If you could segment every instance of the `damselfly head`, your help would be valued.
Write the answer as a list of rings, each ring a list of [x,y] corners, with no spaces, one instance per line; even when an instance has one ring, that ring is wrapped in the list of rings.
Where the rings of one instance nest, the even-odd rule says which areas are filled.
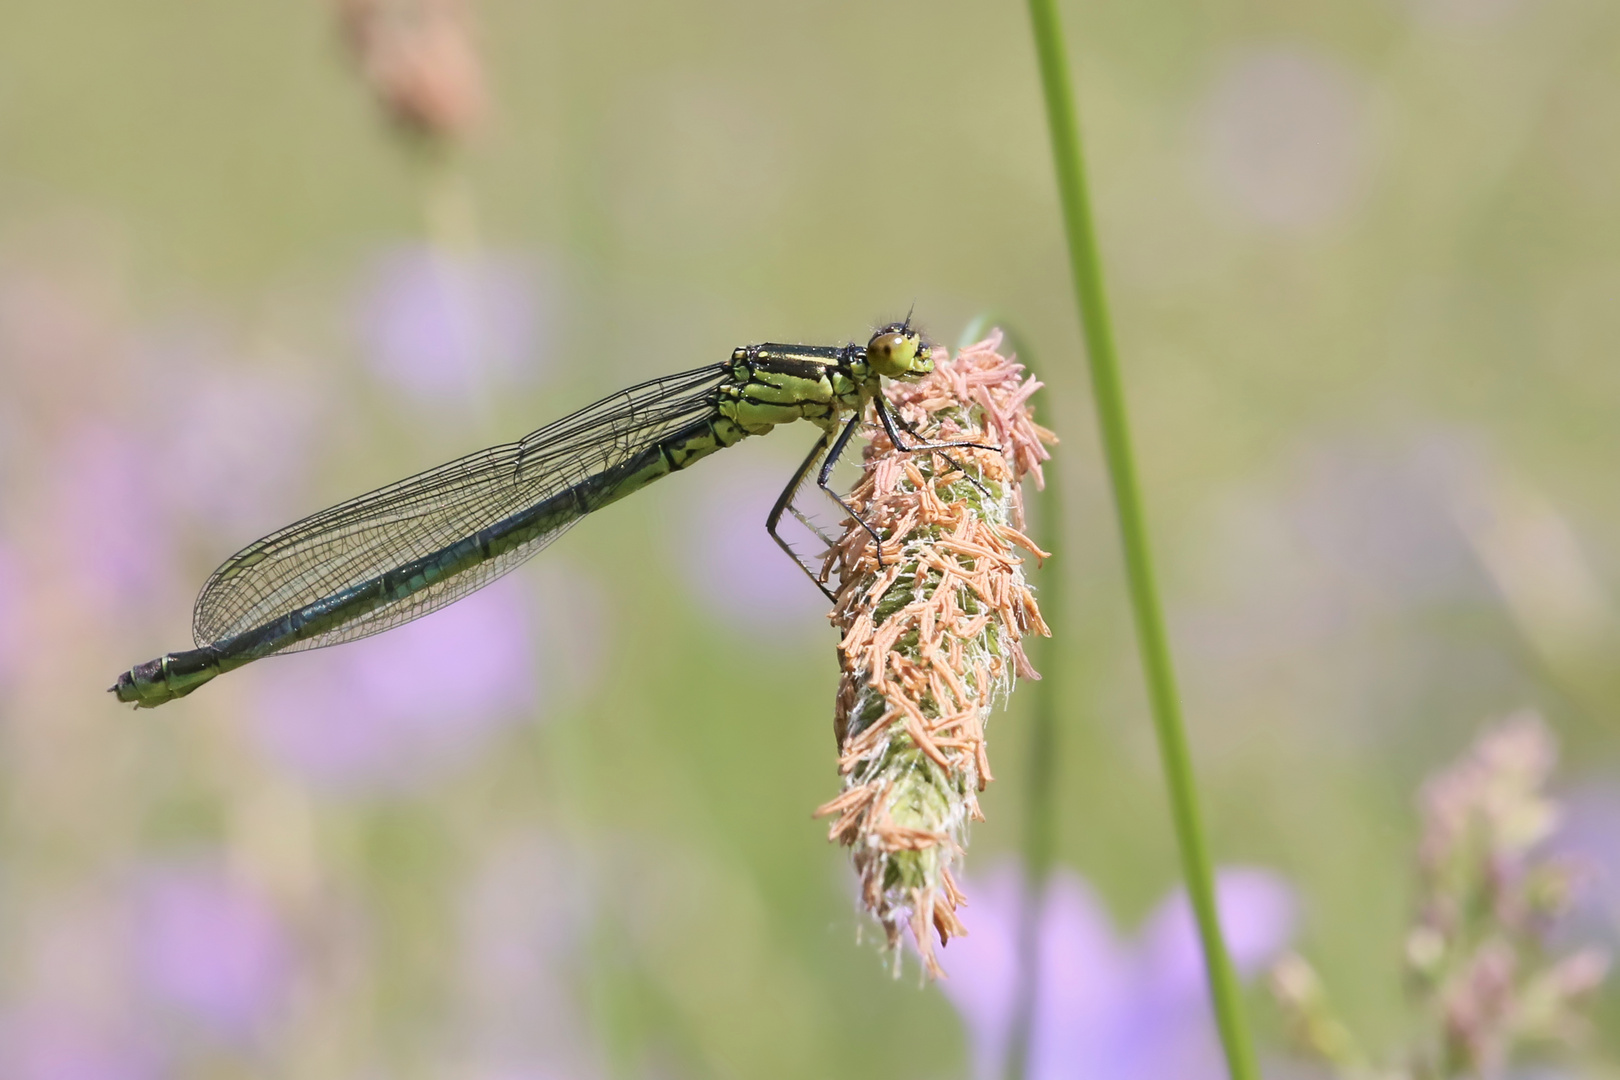
[[[871,339],[866,350],[866,359],[874,372],[889,378],[917,378],[933,371],[932,351],[924,342],[920,333],[911,328],[909,319],[904,323],[892,324],[881,329]]]

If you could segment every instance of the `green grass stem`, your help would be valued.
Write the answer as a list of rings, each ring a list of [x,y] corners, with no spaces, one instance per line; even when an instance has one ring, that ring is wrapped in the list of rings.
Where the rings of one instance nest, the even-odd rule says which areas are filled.
[[[1240,990],[1219,926],[1211,864],[1202,828],[1192,766],[1152,562],[1145,515],[1137,479],[1092,216],[1067,57],[1055,0],[1028,0],[1070,256],[1074,286],[1093,387],[1096,412],[1119,523],[1127,578],[1151,709],[1154,718],[1185,881],[1197,921],[1214,1012],[1232,1080],[1257,1080],[1253,1045],[1242,1013]]]

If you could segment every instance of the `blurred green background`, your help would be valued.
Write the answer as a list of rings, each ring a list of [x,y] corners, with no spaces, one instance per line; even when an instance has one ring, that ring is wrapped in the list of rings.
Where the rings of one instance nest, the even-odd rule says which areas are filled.
[[[102,692],[120,669],[188,643],[190,600],[208,571],[247,540],[323,505],[530,428],[635,381],[717,360],[747,341],[854,341],[910,308],[944,342],[983,311],[1007,316],[1032,351],[1066,500],[1059,557],[1034,580],[1066,594],[1067,625],[1037,663],[1063,671],[1057,853],[1104,898],[1123,941],[1176,881],[1176,863],[1095,441],[1026,16],[1020,4],[481,3],[475,13],[489,115],[452,153],[435,156],[388,121],[346,54],[326,4],[0,3],[0,1046],[14,1077],[956,1077],[971,1071],[958,1014],[937,990],[896,979],[858,934],[849,867],[808,812],[838,791],[830,719],[838,665],[817,595],[763,537],[763,513],[810,438],[792,431],[746,445],[592,518],[491,591],[397,635],[253,666],[157,713],[124,713]],[[1615,806],[1620,486],[1620,6],[1604,0],[1421,0],[1320,4],[1107,1],[1064,5],[1141,465],[1216,859],[1272,869],[1295,890],[1296,936],[1373,1043],[1404,1031],[1398,944],[1408,912],[1416,785],[1488,721],[1527,704],[1543,710],[1565,744],[1564,791],[1620,836]],[[1028,690],[991,727],[995,774],[966,864],[971,878],[1018,850]],[[1292,1076],[1268,1002],[1252,1006],[1270,1070]]]

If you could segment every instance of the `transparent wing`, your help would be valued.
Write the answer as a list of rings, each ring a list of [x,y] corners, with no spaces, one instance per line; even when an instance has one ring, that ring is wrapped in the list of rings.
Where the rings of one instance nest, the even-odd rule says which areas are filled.
[[[515,442],[482,450],[329,508],[272,533],[231,556],[205,583],[194,608],[193,635],[199,647],[227,639],[436,551],[630,459],[654,443],[714,411],[714,390],[730,373],[730,365],[713,365],[637,385],[553,422]],[[534,554],[566,530],[577,517],[519,547],[287,649],[294,652],[368,636],[427,614],[494,580]]]

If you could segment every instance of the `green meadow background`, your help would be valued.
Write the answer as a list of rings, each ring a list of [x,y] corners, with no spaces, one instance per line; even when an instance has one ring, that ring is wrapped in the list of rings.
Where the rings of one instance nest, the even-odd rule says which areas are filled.
[[[1060,555],[1032,578],[1064,598],[1065,622],[1037,664],[1061,671],[1056,858],[1100,896],[1123,950],[1178,875],[1090,407],[1026,13],[1014,3],[478,3],[489,116],[444,165],[389,123],[356,74],[323,3],[4,2],[0,34],[0,1064],[19,1080],[175,1077],[964,1077],[974,1075],[962,1016],[939,989],[892,976],[854,910],[850,869],[809,811],[838,791],[831,720],[837,664],[820,597],[763,537],[763,515],[811,436],[783,429],[601,512],[428,636],[269,660],[153,713],[120,709],[103,691],[130,664],[188,644],[191,598],[210,570],[244,542],[321,506],[529,429],[636,381],[718,360],[748,341],[856,341],[908,310],[945,343],[987,311],[1013,324],[1043,382],[1038,417],[1057,431],[1063,521],[1031,498]],[[1064,4],[1122,362],[1213,851],[1219,864],[1266,868],[1292,890],[1292,934],[1370,1044],[1408,1030],[1399,974],[1421,782],[1488,723],[1526,706],[1543,712],[1565,749],[1558,785],[1577,824],[1620,871],[1620,211],[1620,7],[1604,0],[1383,0],[1318,4],[1105,0]],[[966,861],[969,879],[1009,865],[1021,843],[1029,689],[989,729],[995,774]],[[1268,1076],[1314,1076],[1286,1054],[1274,1009],[1258,989],[1248,998]],[[1580,940],[1619,940],[1620,887],[1600,874]],[[1620,995],[1601,1002],[1595,1056],[1620,1054]],[[442,260],[462,268],[467,307],[437,289]],[[448,255],[436,220],[475,213]],[[1548,1076],[1613,1076],[1612,1066],[1564,1063]]]

